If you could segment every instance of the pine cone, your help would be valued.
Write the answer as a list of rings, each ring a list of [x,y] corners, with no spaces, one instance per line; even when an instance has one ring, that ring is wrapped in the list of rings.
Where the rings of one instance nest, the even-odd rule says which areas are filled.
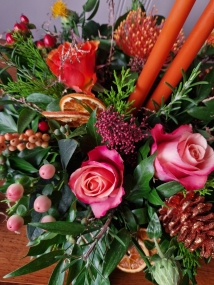
[[[211,256],[214,258],[214,213],[210,212],[212,205],[211,203],[204,203],[205,198],[193,192],[188,192],[185,197],[182,193],[178,193],[165,201],[167,207],[163,207],[159,210],[160,216],[159,218],[162,222],[165,229],[171,236],[177,236],[177,240],[184,243],[185,247],[192,251],[196,250],[197,248],[201,248],[200,256],[207,258]]]

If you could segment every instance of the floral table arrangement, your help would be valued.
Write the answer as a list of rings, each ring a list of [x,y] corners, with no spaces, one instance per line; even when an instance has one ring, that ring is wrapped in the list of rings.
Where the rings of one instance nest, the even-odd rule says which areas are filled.
[[[34,42],[31,30],[35,28],[26,15],[21,15],[20,20],[6,35],[6,43],[0,47],[0,57],[5,66],[0,71],[2,97],[0,103],[4,107],[0,114],[0,166],[1,192],[5,193],[5,201],[8,205],[6,220],[8,230],[16,232],[25,224],[29,240],[27,256],[32,258],[30,262],[5,276],[7,278],[34,272],[55,264],[48,284],[104,284],[110,284],[109,276],[116,267],[126,272],[132,273],[144,270],[146,277],[154,284],[164,285],[187,284],[197,284],[195,278],[200,259],[204,259],[208,263],[214,255],[214,175],[213,125],[214,119],[214,67],[213,0],[208,4],[189,36],[185,39],[181,29],[195,1],[177,0],[166,20],[154,10],[147,14],[140,0],[133,0],[130,9],[118,19],[114,19],[114,2],[109,0],[109,23],[100,25],[93,19],[100,5],[100,0],[88,0],[84,5],[82,14],[69,10],[63,1],[56,1],[52,7],[52,16],[61,18],[62,31],[44,29],[44,38]],[[14,82],[9,73],[10,68],[17,68],[17,77]]]

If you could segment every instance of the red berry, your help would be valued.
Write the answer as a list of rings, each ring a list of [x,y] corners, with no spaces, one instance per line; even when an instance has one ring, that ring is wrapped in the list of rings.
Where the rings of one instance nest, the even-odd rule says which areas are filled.
[[[29,20],[23,13],[20,17],[20,22],[25,23],[23,24],[28,24],[29,22]]]
[[[38,128],[39,130],[43,132],[45,132],[49,130],[49,126],[47,122],[45,121],[41,121],[40,123],[39,121]]]
[[[44,42],[42,41],[37,41],[36,43],[36,47],[39,49],[41,49],[45,48]]]
[[[54,47],[56,43],[56,38],[53,36],[49,34],[46,34],[43,39],[45,47]]]
[[[14,26],[14,32],[21,32],[22,30],[22,28],[20,24],[18,23],[17,22]]]
[[[52,216],[50,215],[47,215],[43,217],[40,222],[43,223],[49,222],[53,222],[57,220]]]
[[[16,231],[20,229],[24,224],[24,219],[20,216],[16,214],[13,215],[8,219],[7,224],[7,229],[11,231]]]
[[[41,178],[42,177],[44,179],[49,179],[53,177],[55,173],[55,169],[56,170],[54,166],[51,164],[47,164],[43,165],[39,170],[39,174]]]
[[[26,24],[25,24],[21,22],[20,24],[19,24],[21,28],[21,32],[25,33],[29,31],[29,30]]]
[[[40,195],[42,196],[37,197],[34,202],[34,209],[36,212],[40,212],[41,213],[45,212],[50,208],[52,203],[50,199],[46,196],[44,195]]]
[[[6,36],[6,43],[10,45],[12,45],[16,42],[15,41],[11,33],[7,33]]]
[[[24,189],[22,185],[18,183],[13,183],[15,184],[12,184],[7,188],[6,193],[6,197],[11,201],[17,201],[23,196],[24,190]]]

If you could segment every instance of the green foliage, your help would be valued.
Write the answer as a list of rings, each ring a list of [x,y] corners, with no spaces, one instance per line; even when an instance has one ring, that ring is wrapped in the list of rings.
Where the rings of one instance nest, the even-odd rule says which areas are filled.
[[[114,75],[115,81],[112,82],[116,85],[116,91],[112,86],[110,91],[106,90],[104,90],[103,94],[99,93],[99,98],[105,103],[107,107],[113,105],[116,111],[120,112],[119,113],[128,115],[129,114],[133,111],[133,108],[131,108],[132,102],[128,102],[124,101],[125,99],[129,97],[130,93],[134,91],[134,85],[135,79],[132,78],[129,69],[126,70],[123,68],[119,77],[116,72],[117,71],[114,71]]]

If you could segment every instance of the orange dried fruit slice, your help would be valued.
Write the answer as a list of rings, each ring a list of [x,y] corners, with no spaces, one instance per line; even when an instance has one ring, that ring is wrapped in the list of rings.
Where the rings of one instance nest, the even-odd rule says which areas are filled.
[[[139,253],[134,245],[131,245],[127,251],[127,252],[123,257],[117,266],[117,268],[125,272],[130,273],[136,273],[141,271],[146,267],[146,263],[144,261],[141,257]],[[144,243],[142,240],[138,239],[138,242],[140,246],[144,252],[146,256],[149,256],[149,252]]]
[[[146,228],[140,228],[137,233],[138,240],[139,239],[143,241],[147,240],[153,242],[154,242],[153,240],[149,238],[147,232],[146,233]],[[157,253],[157,249],[155,248],[151,249],[153,250],[149,250],[149,255],[151,256]],[[160,239],[157,240],[160,241]]]
[[[71,127],[73,128],[81,126],[83,124],[87,123],[89,118],[89,112],[88,114],[80,112],[68,111],[57,111],[51,112],[47,111],[43,111],[42,114],[44,116],[49,119],[52,119],[57,121],[61,124],[63,125],[67,124]]]
[[[84,109],[84,106],[88,107],[93,110],[96,108],[97,108],[97,112],[98,114],[102,111],[106,109],[106,108],[103,102],[95,97],[95,96],[88,95],[76,93],[71,93],[73,94],[69,94],[62,97],[59,103],[61,111],[69,111],[80,112],[84,113],[89,114],[89,113],[85,107]]]

